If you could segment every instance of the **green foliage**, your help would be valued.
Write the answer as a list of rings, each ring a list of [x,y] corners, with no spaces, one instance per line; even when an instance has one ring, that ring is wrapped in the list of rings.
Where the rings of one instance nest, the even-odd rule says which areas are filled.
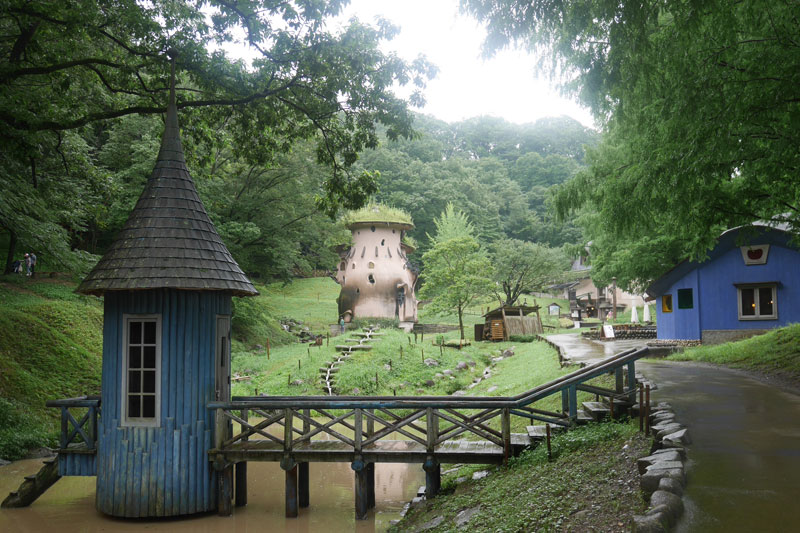
[[[464,333],[463,314],[466,308],[488,293],[492,286],[488,276],[491,270],[491,264],[472,233],[472,227],[465,215],[449,204],[444,213],[436,220],[437,234],[431,238],[434,246],[422,256],[426,266],[423,273],[424,283],[420,292],[420,298],[432,300],[426,307],[433,313],[452,311],[457,312],[461,339],[465,338]]]
[[[57,445],[58,438],[52,424],[47,424],[30,416],[27,406],[11,399],[0,397],[0,458],[7,460],[15,460],[23,458],[30,449],[45,446],[53,447]]]
[[[269,0],[190,2],[155,1],[147,3],[94,1],[32,3],[22,0],[4,2],[0,54],[6,61],[0,66],[0,121],[4,126],[4,148],[0,162],[0,230],[10,235],[12,254],[17,243],[73,270],[82,258],[70,252],[75,243],[94,250],[98,233],[116,226],[152,159],[161,128],[157,121],[131,115],[160,115],[165,111],[170,68],[167,50],[176,57],[178,103],[188,153],[201,146],[204,158],[215,163],[232,157],[262,172],[291,151],[298,140],[312,143],[309,160],[326,168],[326,177],[307,185],[309,203],[332,217],[339,208],[359,208],[376,189],[374,173],[352,169],[360,151],[378,146],[377,125],[390,140],[412,136],[410,106],[425,102],[420,91],[436,69],[422,57],[410,62],[380,51],[379,43],[396,35],[398,29],[384,22],[371,26],[352,19],[342,30],[330,31],[326,21],[340,13],[345,1],[303,3],[302,9]],[[258,56],[251,64],[228,58],[218,45],[231,40],[241,34]],[[394,96],[395,85],[414,85],[409,101]],[[253,233],[230,227],[229,236],[252,239]],[[306,205],[283,221],[308,217]],[[239,184],[246,194],[262,184]],[[125,125],[115,132],[113,120]]]
[[[466,0],[466,9],[488,24],[487,48],[496,49],[514,43],[535,48],[553,73],[564,75],[566,87],[588,104],[607,129],[601,145],[587,156],[591,167],[557,194],[555,205],[562,217],[583,206],[599,215],[583,224],[600,250],[592,262],[607,274],[625,263],[624,254],[632,254],[646,264],[625,271],[623,287],[641,286],[684,258],[701,259],[723,229],[762,220],[790,223],[796,234],[800,225],[800,182],[795,179],[800,162],[796,139],[800,138],[800,98],[800,55],[798,49],[797,5],[789,2],[712,0],[705,2],[659,2],[620,3],[610,0],[522,3],[515,1]]]
[[[529,343],[538,340],[538,337],[535,335],[509,335],[509,342],[514,342]]]
[[[503,294],[505,304],[514,305],[522,294],[540,290],[545,287],[559,282],[564,273],[569,267],[569,259],[563,251],[535,243],[525,242],[514,239],[505,239],[492,244],[492,261],[494,268],[494,278],[497,283],[495,292],[499,300]]]
[[[672,355],[668,358],[673,360],[706,362],[781,376],[793,380],[800,379],[800,323],[783,328],[774,329],[764,334],[744,340],[716,345],[693,347]]]

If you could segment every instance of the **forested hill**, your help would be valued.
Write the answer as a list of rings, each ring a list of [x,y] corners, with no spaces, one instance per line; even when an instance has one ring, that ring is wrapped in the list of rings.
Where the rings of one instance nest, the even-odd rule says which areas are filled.
[[[363,151],[352,173],[379,171],[378,188],[374,200],[409,211],[417,227],[412,233],[420,248],[417,258],[428,248],[427,235],[435,233],[433,222],[450,202],[468,215],[484,245],[505,237],[557,246],[581,242],[580,232],[571,224],[559,225],[551,220],[545,204],[549,188],[570,178],[583,164],[584,146],[597,143],[598,134],[567,117],[544,119],[532,124],[516,125],[497,118],[483,117],[450,124],[422,115],[415,115],[415,139],[392,141],[383,136],[377,148]],[[188,165],[209,214],[234,257],[250,275],[263,281],[288,278],[334,267],[337,259],[332,247],[349,239],[349,231],[320,211],[316,202],[331,171],[317,163],[316,147],[309,141],[296,141],[289,151],[262,162],[240,156],[224,128],[210,133],[190,112],[182,114],[182,135]],[[71,173],[65,177],[61,160],[37,167],[40,183],[39,194],[48,197],[49,211],[68,221],[79,221],[70,232],[70,248],[101,255],[124,223],[152,170],[164,124],[159,116],[130,115],[89,129],[65,134],[65,154]],[[37,250],[45,270],[64,270],[47,251]],[[0,250],[8,244],[8,234],[0,234]]]
[[[486,243],[505,237],[557,246],[578,243],[581,238],[579,230],[571,224],[560,224],[553,221],[547,211],[546,201],[550,187],[567,181],[584,163],[584,146],[596,144],[599,134],[568,117],[546,118],[530,124],[516,125],[499,118],[481,117],[450,124],[419,114],[414,123],[420,135],[414,140],[383,144],[377,149],[366,151],[360,159],[361,168],[378,170],[380,174],[378,201],[404,209],[412,215],[417,228],[413,234],[424,250],[426,243],[426,235],[435,233],[433,221],[450,201],[467,214],[476,227],[479,239]]]

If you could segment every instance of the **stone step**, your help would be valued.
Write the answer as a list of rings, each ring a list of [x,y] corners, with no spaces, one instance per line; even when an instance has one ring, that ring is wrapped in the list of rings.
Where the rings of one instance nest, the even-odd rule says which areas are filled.
[[[526,426],[527,433],[531,440],[536,441],[546,440],[546,425],[532,425],[530,426]],[[558,432],[562,432],[564,430],[563,426],[555,425],[551,425],[551,436]]]
[[[365,350],[367,351],[372,349],[372,346],[368,345],[360,344],[362,345],[338,345],[334,348],[339,351]]]

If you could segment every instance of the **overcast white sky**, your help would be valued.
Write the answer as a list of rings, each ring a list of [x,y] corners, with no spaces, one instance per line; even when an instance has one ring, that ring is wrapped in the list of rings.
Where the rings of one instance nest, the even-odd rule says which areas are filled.
[[[481,59],[481,46],[486,31],[472,18],[460,15],[458,11],[458,0],[352,0],[340,17],[329,24],[331,31],[343,25],[354,16],[363,22],[373,24],[379,15],[401,28],[400,34],[384,44],[384,52],[395,51],[405,60],[410,61],[423,54],[440,69],[436,78],[429,82],[424,92],[427,103],[421,111],[448,122],[453,122],[483,115],[496,116],[518,124],[535,121],[540,118],[567,115],[590,127],[594,125],[590,113],[575,102],[560,95],[556,87],[544,76],[537,77],[535,70],[536,59],[524,52],[507,49],[488,60]],[[241,43],[225,47],[231,55],[249,58],[254,52]],[[406,97],[411,91],[400,88],[398,95]]]
[[[506,50],[490,60],[482,60],[480,47],[486,31],[475,21],[458,13],[458,0],[353,0],[344,12],[343,21],[355,15],[363,22],[371,23],[380,15],[401,27],[401,33],[385,45],[385,51],[394,50],[406,60],[412,60],[422,53],[439,68],[439,75],[427,85],[425,92],[427,103],[422,112],[450,122],[482,115],[500,116],[513,123],[531,122],[543,117],[566,115],[574,118],[587,126],[594,126],[589,111],[561,95],[545,76],[537,77],[534,70],[535,59],[526,53]]]

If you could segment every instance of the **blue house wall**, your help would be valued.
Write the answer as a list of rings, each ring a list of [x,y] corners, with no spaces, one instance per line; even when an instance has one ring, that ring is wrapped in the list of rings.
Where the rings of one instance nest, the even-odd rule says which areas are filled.
[[[172,516],[208,511],[216,508],[216,472],[211,468],[207,454],[213,443],[213,414],[204,406],[215,398],[215,341],[217,316],[231,314],[231,294],[224,291],[197,291],[158,289],[134,291],[109,291],[105,294],[102,393],[102,408],[98,431],[97,476],[97,508],[106,514],[129,517],[146,516]],[[160,427],[121,426],[123,378],[122,336],[124,314],[161,314],[161,332]]]
[[[743,334],[750,330],[764,330],[800,322],[800,252],[789,244],[789,236],[783,232],[771,230],[749,240],[747,245],[769,244],[768,260],[765,264],[745,265],[740,247],[736,243],[736,232],[724,236],[710,255],[709,259],[701,263],[687,262],[680,265],[653,284],[647,292],[656,296],[657,308],[658,339],[701,340],[735,338],[737,330]],[[777,283],[776,292],[777,319],[741,320],[739,316],[737,283]],[[693,309],[678,309],[678,289],[693,288]],[[662,305],[664,295],[672,295],[673,310],[670,314],[663,311]]]

